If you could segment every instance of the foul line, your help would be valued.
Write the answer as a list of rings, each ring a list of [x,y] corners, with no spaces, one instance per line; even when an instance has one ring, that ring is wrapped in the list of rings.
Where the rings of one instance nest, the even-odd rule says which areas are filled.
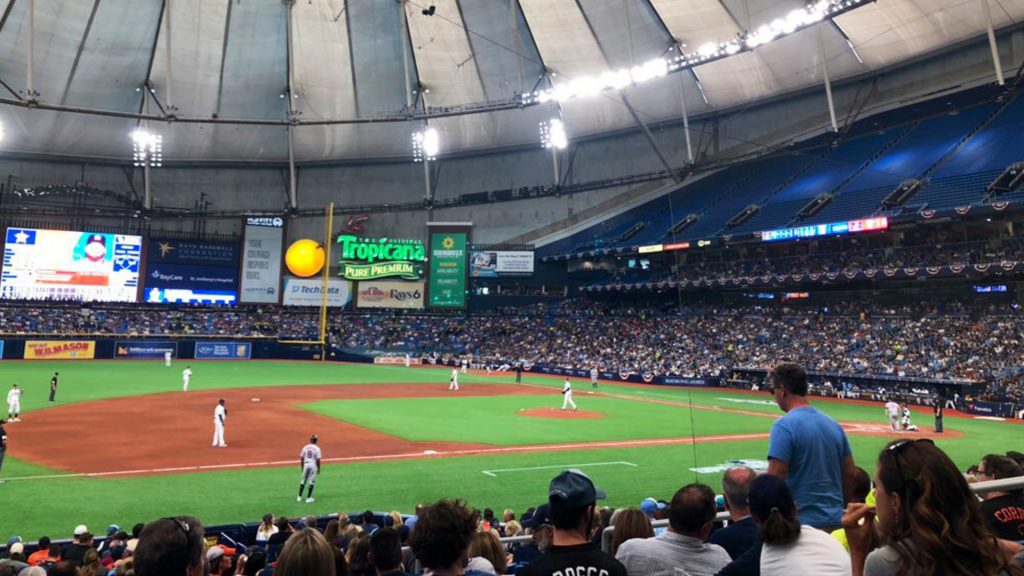
[[[739,441],[768,439],[769,433],[744,434],[677,438],[570,443],[450,450],[429,450],[392,454],[328,458],[322,459],[323,463],[356,463],[465,456],[485,456],[489,455],[562,451],[684,445],[692,443]],[[289,460],[177,467],[82,473],[73,473],[25,476],[0,478],[6,482],[35,480],[137,476],[181,472],[199,472],[217,470],[288,466],[294,464],[294,460]]]
[[[527,471],[551,469],[563,469],[578,468],[600,466],[619,465],[633,467],[638,467],[639,465],[634,463],[623,461],[617,461],[613,462],[603,462],[579,464],[566,464],[542,466],[499,469],[483,470],[482,473],[491,477],[497,477],[497,473],[504,472],[510,472]]]

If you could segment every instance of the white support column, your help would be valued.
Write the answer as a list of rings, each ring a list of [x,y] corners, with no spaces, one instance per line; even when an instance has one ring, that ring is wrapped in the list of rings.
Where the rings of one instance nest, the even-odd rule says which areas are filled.
[[[148,157],[143,165],[144,207],[147,211],[152,209],[152,198],[150,180],[150,174],[151,170],[150,165],[150,161]]]
[[[167,82],[165,89],[165,108],[170,116],[174,116],[173,99],[172,89],[173,85],[172,48],[172,8],[171,4],[172,0],[165,0],[165,14],[164,16],[165,30],[164,29],[166,53],[165,57]]]
[[[994,67],[999,86],[1005,85],[1005,80],[1002,69],[998,51],[998,45],[995,37],[989,2],[989,0],[981,0],[983,10],[986,22],[988,39]]]
[[[561,182],[559,161],[558,150],[555,146],[551,146],[550,148],[552,155],[552,161],[554,176],[554,182],[556,186],[560,186]]]
[[[430,161],[427,157],[424,157],[423,162],[424,167],[425,187],[425,193],[424,198],[425,202],[432,204],[432,190],[431,186]]]
[[[818,32],[819,43],[825,87],[829,113],[833,132],[838,132],[838,127],[834,105],[833,97],[828,69],[828,63],[823,39],[820,26]]]
[[[293,18],[294,0],[286,0],[287,52],[288,71],[287,80],[287,115],[290,122],[287,129],[289,164],[289,206],[292,210],[297,208],[297,179],[294,152],[294,136],[296,115],[294,89],[294,52],[293,39],[294,35]]]

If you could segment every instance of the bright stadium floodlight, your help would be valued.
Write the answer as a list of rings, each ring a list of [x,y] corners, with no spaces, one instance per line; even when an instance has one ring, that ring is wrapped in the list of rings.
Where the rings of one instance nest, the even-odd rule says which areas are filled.
[[[568,139],[564,124],[559,118],[554,118],[548,121],[540,123],[540,130],[542,146],[547,149],[552,148],[559,150],[565,149],[568,144]]]
[[[609,90],[620,90],[632,85],[637,85],[662,76],[755,48],[851,10],[873,0],[817,0],[746,33],[726,41],[704,43],[693,52],[685,53],[680,46],[680,55],[672,58],[655,58],[632,68],[607,71],[593,76],[583,76],[555,84],[550,88],[525,94],[522,101],[527,104],[553,101],[562,102],[576,98],[595,96]]]
[[[422,131],[413,133],[412,137],[413,145],[414,161],[418,162],[435,160],[439,152],[440,147],[439,134],[435,128],[429,127]]]
[[[131,133],[131,137],[133,144],[133,160],[134,166],[139,167],[147,166],[152,167],[162,167],[162,136],[140,128],[135,130]]]

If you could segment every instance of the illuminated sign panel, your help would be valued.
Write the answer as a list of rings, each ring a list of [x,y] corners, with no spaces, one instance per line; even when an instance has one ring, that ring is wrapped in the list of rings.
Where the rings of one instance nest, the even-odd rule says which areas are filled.
[[[388,277],[397,277],[414,280],[422,277],[423,267],[422,263],[426,258],[426,249],[420,240],[383,238],[377,239],[360,238],[349,235],[342,235],[337,238],[337,243],[341,245],[342,256],[340,276],[350,280],[369,280]]]
[[[860,233],[888,229],[888,217],[874,217],[871,218],[842,222],[812,225],[792,228],[779,229],[761,232],[761,241],[767,242],[838,235],[850,233]]]

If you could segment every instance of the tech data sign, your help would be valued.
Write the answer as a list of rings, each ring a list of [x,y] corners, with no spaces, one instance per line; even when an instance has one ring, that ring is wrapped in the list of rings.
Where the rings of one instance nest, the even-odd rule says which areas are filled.
[[[419,280],[423,274],[423,263],[426,259],[426,249],[420,240],[382,238],[378,239],[360,238],[349,235],[341,235],[336,239],[342,250],[339,275],[349,280],[363,281],[389,277],[396,277],[409,280]]]

